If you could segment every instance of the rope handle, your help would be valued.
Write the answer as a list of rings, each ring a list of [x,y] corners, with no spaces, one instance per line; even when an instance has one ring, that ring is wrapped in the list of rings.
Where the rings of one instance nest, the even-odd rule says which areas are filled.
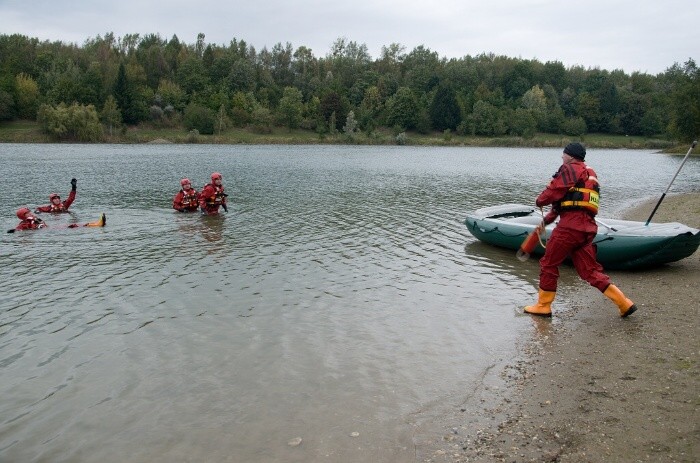
[[[540,224],[538,225],[540,228],[540,233],[537,233],[539,243],[542,247],[546,249],[546,245],[543,241],[542,239],[542,235],[546,236],[545,229],[546,226],[544,218],[544,212],[542,207],[539,207],[542,216],[542,220]]]

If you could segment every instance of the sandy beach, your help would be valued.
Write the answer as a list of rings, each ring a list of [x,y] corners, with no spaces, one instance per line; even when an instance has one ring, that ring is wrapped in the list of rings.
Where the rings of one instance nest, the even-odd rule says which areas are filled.
[[[520,358],[507,360],[494,374],[494,382],[469,396],[465,403],[455,405],[436,422],[443,433],[416,441],[416,462],[694,462],[700,460],[700,342],[698,324],[699,316],[700,251],[693,256],[656,269],[633,272],[608,272],[612,279],[640,309],[626,320],[618,317],[616,307],[595,289],[582,282],[559,288],[551,320],[533,318],[533,335],[519,347]],[[653,218],[654,222],[679,222],[700,229],[700,192],[667,197]],[[625,212],[621,218],[646,221],[656,202],[656,198]],[[562,269],[562,280],[575,281],[575,270],[570,267]]]

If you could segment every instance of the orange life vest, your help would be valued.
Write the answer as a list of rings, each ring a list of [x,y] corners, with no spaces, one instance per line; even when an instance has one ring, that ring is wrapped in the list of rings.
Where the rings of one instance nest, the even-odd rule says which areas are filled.
[[[197,196],[197,192],[193,187],[188,190],[181,190],[182,194],[182,199],[181,203],[183,207],[188,208],[196,208],[198,205]]]
[[[206,203],[208,206],[221,205],[225,199],[224,190],[223,186],[219,186],[212,184],[207,184],[204,188],[210,185],[214,187],[215,191],[215,195],[213,197],[209,197],[205,198]]]

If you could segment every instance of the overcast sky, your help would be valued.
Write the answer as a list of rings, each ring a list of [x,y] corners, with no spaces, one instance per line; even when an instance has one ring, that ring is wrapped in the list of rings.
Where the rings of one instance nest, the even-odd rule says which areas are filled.
[[[567,67],[577,65],[587,68],[622,69],[628,74],[636,71],[657,74],[676,63],[683,64],[690,58],[698,62],[700,47],[700,0],[441,0],[420,2],[413,0],[158,0],[0,0],[0,34],[18,33],[43,40],[71,42],[82,45],[86,39],[113,32],[117,38],[130,33],[148,34],[155,33],[168,40],[174,35],[188,44],[195,43],[198,32],[204,33],[206,43],[226,45],[234,38],[245,41],[259,51],[264,47],[271,48],[278,43],[310,47],[316,57],[324,57],[339,36],[366,46],[372,58],[378,58],[382,47],[395,43],[403,45],[407,53],[420,44],[448,59],[487,53],[541,61],[561,61]]]

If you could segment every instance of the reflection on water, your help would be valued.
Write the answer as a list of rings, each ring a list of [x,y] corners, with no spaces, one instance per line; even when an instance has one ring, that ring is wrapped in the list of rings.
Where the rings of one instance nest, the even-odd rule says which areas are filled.
[[[89,221],[106,211],[109,224],[103,229],[85,228],[4,235],[0,241],[3,288],[0,303],[0,461],[410,461],[414,457],[415,423],[441,404],[459,400],[477,387],[487,371],[511,356],[516,336],[533,331],[533,320],[519,311],[536,296],[537,262],[519,263],[513,253],[481,244],[470,235],[463,224],[466,211],[486,205],[532,200],[558,165],[559,150],[375,147],[2,145],[6,197],[0,206],[0,220],[6,229],[15,226],[14,209],[27,203],[34,206],[73,177],[78,178],[78,196],[70,214],[45,218],[51,225]],[[589,160],[605,183],[603,208],[609,216],[650,189],[663,190],[681,160],[643,151],[592,153]],[[231,211],[218,217],[174,213],[169,205],[183,175],[200,187],[214,170],[223,173]],[[691,158],[674,185],[675,192],[691,188],[700,176],[700,163]],[[574,271],[562,273],[563,285],[578,284]],[[299,436],[303,442],[294,448],[287,443]]]

